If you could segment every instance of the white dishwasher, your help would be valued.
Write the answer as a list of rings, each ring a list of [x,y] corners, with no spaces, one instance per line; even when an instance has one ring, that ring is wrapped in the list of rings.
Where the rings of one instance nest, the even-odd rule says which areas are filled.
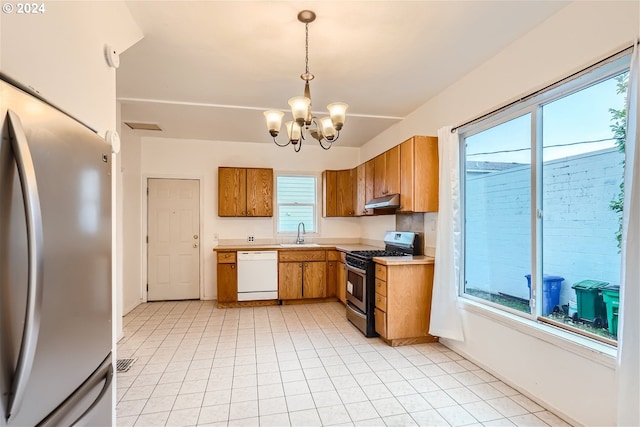
[[[238,251],[237,258],[238,269],[237,273],[238,285],[238,301],[267,300],[278,299],[278,262],[277,251]]]

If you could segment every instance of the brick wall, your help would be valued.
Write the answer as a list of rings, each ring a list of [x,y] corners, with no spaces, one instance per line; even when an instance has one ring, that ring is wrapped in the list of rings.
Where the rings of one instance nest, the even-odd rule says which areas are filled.
[[[544,273],[565,277],[559,302],[565,305],[575,295],[572,284],[585,279],[594,279],[619,284],[620,258],[615,237],[618,226],[617,215],[609,209],[610,202],[618,193],[623,172],[622,163],[623,155],[614,148],[546,162],[543,169],[543,257]],[[526,276],[531,270],[530,262],[531,256],[530,165],[525,165],[503,171],[469,177],[465,187],[466,231],[466,286],[496,293],[500,292],[523,298],[529,298]]]

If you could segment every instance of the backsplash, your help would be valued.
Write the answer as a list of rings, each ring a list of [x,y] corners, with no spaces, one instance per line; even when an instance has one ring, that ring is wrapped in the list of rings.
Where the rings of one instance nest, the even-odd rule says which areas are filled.
[[[422,251],[423,255],[434,256],[435,254],[435,248],[428,245],[425,236],[425,213],[396,213],[396,231],[409,231],[416,232],[419,236],[423,246]]]
[[[396,231],[409,231],[419,233],[420,235],[424,234],[424,213],[396,213]]]

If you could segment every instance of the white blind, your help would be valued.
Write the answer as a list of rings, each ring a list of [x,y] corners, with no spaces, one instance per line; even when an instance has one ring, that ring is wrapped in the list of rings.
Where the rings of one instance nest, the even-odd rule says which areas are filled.
[[[296,232],[299,223],[303,222],[307,232],[316,232],[316,176],[291,176],[279,175],[276,180],[277,190],[278,232]]]

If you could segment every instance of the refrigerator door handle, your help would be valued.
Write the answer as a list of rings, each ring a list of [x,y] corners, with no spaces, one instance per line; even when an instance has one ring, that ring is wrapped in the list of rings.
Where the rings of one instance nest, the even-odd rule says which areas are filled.
[[[109,389],[113,378],[113,367],[111,357],[111,353],[107,357],[88,379],[70,396],[49,415],[42,421],[38,425],[38,427],[54,427],[66,425],[73,426],[83,426],[83,420],[103,398]],[[66,419],[72,416],[71,412],[77,413],[75,410],[80,401],[97,386],[102,382],[103,380],[104,384],[98,396],[94,399],[86,410],[76,419]]]
[[[35,355],[40,325],[42,298],[43,260],[43,229],[40,202],[34,166],[27,139],[20,118],[15,112],[8,110],[8,120],[11,145],[15,158],[23,196],[25,209],[28,246],[28,278],[27,299],[25,319],[20,349],[7,406],[7,419],[14,417],[19,411],[30,375]]]

